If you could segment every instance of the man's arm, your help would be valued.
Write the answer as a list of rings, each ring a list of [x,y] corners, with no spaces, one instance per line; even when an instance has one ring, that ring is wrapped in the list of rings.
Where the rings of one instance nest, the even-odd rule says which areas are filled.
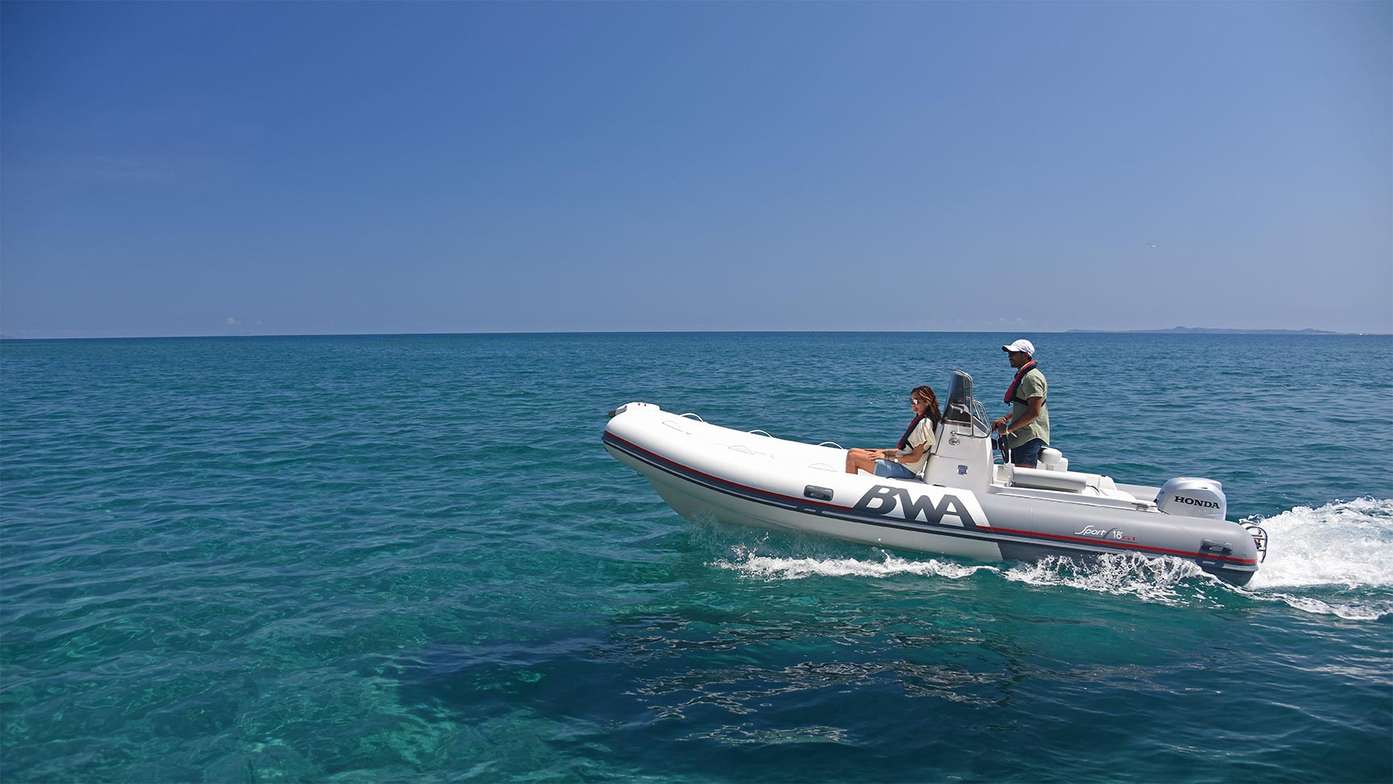
[[[1044,397],[1032,397],[1027,400],[1028,408],[1026,413],[1017,420],[1007,425],[1004,430],[1005,434],[1024,428],[1039,417],[1044,403]]]

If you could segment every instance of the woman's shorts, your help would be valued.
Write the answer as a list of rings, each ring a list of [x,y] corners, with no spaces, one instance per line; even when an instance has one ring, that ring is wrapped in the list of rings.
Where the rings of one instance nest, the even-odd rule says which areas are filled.
[[[901,479],[919,479],[919,476],[899,462],[887,459],[877,459],[875,463],[874,474],[881,477]]]

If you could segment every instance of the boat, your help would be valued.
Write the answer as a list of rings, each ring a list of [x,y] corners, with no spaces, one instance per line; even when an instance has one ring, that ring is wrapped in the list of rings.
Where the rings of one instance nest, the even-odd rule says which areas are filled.
[[[1035,469],[996,462],[985,410],[972,396],[972,376],[955,370],[950,393],[922,479],[895,479],[845,471],[846,450],[832,442],[812,444],[777,438],[761,430],[747,432],[705,422],[695,413],[676,414],[648,402],[630,402],[611,410],[602,441],[609,454],[646,477],[659,495],[682,517],[814,534],[887,548],[935,553],[985,562],[1035,561],[1058,556],[1088,561],[1110,553],[1185,559],[1230,584],[1243,585],[1252,579],[1267,551],[1267,534],[1260,526],[1226,520],[1227,502],[1220,483],[1208,478],[1176,477],[1157,487],[1119,483],[1104,475],[1071,470],[1060,452],[1047,448]]]

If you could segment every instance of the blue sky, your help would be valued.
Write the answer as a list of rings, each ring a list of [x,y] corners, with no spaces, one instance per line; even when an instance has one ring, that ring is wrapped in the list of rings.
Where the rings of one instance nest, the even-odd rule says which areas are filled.
[[[716,329],[1058,330],[1202,326],[1393,332],[1393,4],[1371,3],[920,3],[158,4],[5,2],[0,10],[0,329],[8,336]]]

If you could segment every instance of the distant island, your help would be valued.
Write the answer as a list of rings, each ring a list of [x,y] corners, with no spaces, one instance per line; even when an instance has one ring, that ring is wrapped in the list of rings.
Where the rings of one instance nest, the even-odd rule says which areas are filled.
[[[1331,335],[1348,334],[1331,331],[1307,328],[1303,329],[1245,329],[1190,327],[1178,326],[1166,329],[1118,330],[1095,330],[1075,329],[1065,330],[1069,333],[1113,333],[1142,334],[1282,334],[1305,335]]]

